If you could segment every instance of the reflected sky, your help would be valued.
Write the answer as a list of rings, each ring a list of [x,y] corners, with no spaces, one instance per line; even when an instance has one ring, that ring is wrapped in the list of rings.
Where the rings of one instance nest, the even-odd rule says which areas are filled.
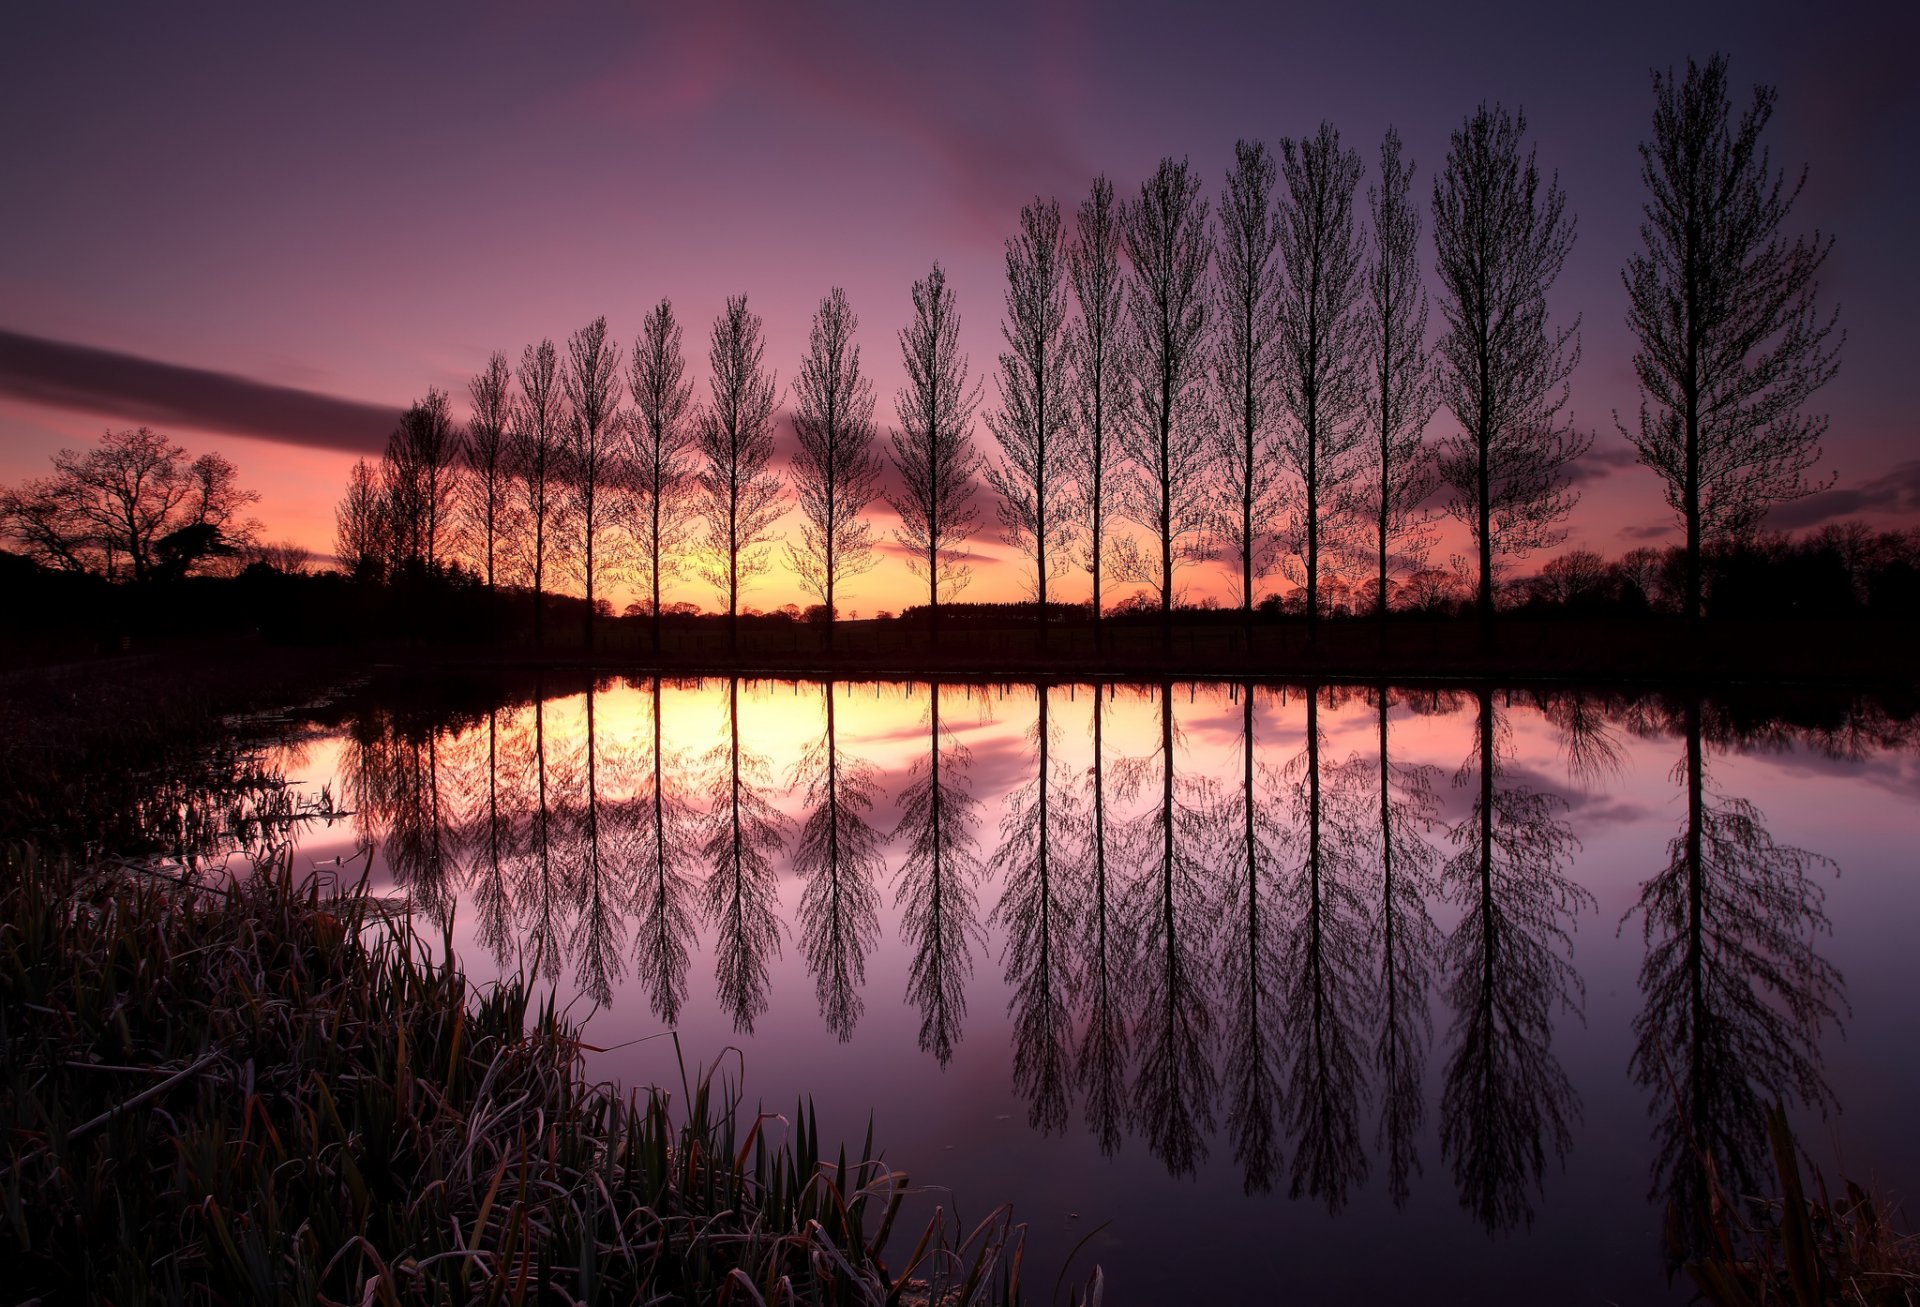
[[[1157,1298],[1204,1249],[1224,1291],[1255,1292],[1288,1266],[1309,1299],[1418,1272],[1442,1300],[1485,1292],[1642,1300],[1668,1294],[1668,1205],[1682,1239],[1698,1238],[1704,1154],[1727,1176],[1748,1175],[1766,1102],[1787,1100],[1809,1145],[1897,1188],[1920,1177],[1902,1103],[1920,1086],[1902,1009],[1920,976],[1901,923],[1915,920],[1911,857],[1920,824],[1912,729],[1870,704],[1810,705],[1790,718],[1679,696],[1195,684],[1011,686],[603,679],[595,684],[483,693],[442,709],[375,693],[290,753],[258,753],[302,795],[323,787],[354,815],[303,831],[297,863],[362,867],[452,937],[474,974],[535,973],[587,1027],[596,1072],[677,1085],[669,1028],[690,1061],[738,1056],[749,1094],[778,1110],[809,1092],[842,1134],[874,1125],[894,1164],[949,1186],[963,1216],[1009,1197],[1032,1226],[1033,1255],[1049,1267],[1105,1221],[1085,1250],[1142,1301]]]

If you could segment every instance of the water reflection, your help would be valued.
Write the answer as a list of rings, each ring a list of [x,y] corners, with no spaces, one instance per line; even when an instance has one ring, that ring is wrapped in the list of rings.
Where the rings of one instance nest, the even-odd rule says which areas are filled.
[[[1573,941],[1597,899],[1575,876],[1575,810],[1537,762],[1559,753],[1576,796],[1615,783],[1634,738],[1682,742],[1672,784],[1685,815],[1635,907],[1646,943],[1630,1073],[1653,1106],[1653,1181],[1684,1246],[1707,1208],[1706,1163],[1738,1189],[1764,1157],[1761,1106],[1775,1097],[1828,1105],[1817,1040],[1843,1008],[1839,971],[1822,953],[1824,858],[1774,840],[1755,805],[1715,786],[1709,752],[1810,745],[1829,757],[1905,742],[1904,725],[1862,706],[1792,724],[1687,699],[1263,686],[1009,687],[994,705],[964,686],[643,682],[501,697],[464,713],[413,713],[373,704],[354,715],[340,769],[363,832],[427,915],[464,914],[503,965],[569,981],[597,1002],[643,1001],[664,1026],[683,1020],[696,958],[710,954],[719,1009],[743,1035],[770,1015],[773,968],[791,931],[815,993],[809,1010],[780,1005],[780,1023],[812,1022],[843,1043],[902,980],[922,1051],[950,1064],[980,985],[1004,985],[1012,1086],[1037,1132],[1084,1130],[1109,1154],[1136,1138],[1173,1175],[1195,1174],[1218,1145],[1250,1194],[1277,1188],[1337,1211],[1378,1177],[1392,1203],[1405,1204],[1436,1144],[1461,1207],[1490,1232],[1531,1224],[1551,1167],[1571,1149],[1582,1106],[1561,1052],[1585,1005]],[[1000,963],[998,977],[974,975],[981,949]],[[1464,755],[1451,783],[1431,760]]]
[[[1634,1023],[1633,1074],[1652,1093],[1656,1151],[1653,1165],[1656,1193],[1668,1202],[1673,1255],[1686,1256],[1706,1240],[1714,1197],[1709,1168],[1736,1193],[1757,1193],[1766,1152],[1765,1109],[1778,1097],[1824,1107],[1830,1098],[1819,1064],[1818,1037],[1842,1004],[1840,974],[1814,947],[1828,929],[1818,875],[1835,869],[1818,854],[1776,843],[1754,804],[1712,788],[1706,763],[1704,709],[1698,697],[1688,697],[1678,711],[1685,755],[1674,771],[1685,792],[1685,817],[1667,848],[1667,864],[1644,885],[1635,912],[1642,918],[1647,952],[1638,977],[1645,1005]]]
[[[1563,817],[1565,800],[1508,778],[1509,735],[1488,688],[1477,691],[1474,744],[1454,783],[1474,789],[1469,811],[1447,834],[1456,851],[1441,870],[1441,893],[1463,911],[1442,949],[1448,1001],[1454,1013],[1441,1101],[1441,1146],[1452,1167],[1461,1202],[1493,1231],[1531,1222],[1549,1150],[1562,1160],[1571,1144],[1570,1120],[1578,1114],[1578,1100],[1553,1048],[1555,1014],[1579,1014],[1584,989],[1570,959],[1575,915],[1594,906],[1593,896],[1568,877],[1577,842]]]

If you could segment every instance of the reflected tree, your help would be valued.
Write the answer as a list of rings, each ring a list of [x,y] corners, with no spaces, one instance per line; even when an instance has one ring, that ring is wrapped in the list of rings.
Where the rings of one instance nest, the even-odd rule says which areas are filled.
[[[1127,907],[1136,941],[1134,1038],[1139,1056],[1130,1092],[1133,1117],[1152,1150],[1175,1175],[1191,1175],[1207,1153],[1206,1137],[1214,1127],[1214,1106],[1219,1086],[1214,1059],[1214,1006],[1205,984],[1215,965],[1215,904],[1210,893],[1208,791],[1205,782],[1178,775],[1171,681],[1160,685],[1160,727],[1157,754],[1129,761],[1124,784],[1129,791],[1151,778],[1155,787],[1150,805],[1127,823],[1126,843],[1135,866]]]
[[[1378,1030],[1375,1058],[1382,1093],[1378,1138],[1386,1160],[1388,1193],[1398,1207],[1408,1199],[1410,1176],[1421,1172],[1417,1147],[1425,1116],[1423,1091],[1427,1051],[1433,1030],[1428,998],[1440,939],[1426,904],[1438,887],[1438,854],[1423,834],[1438,822],[1438,803],[1433,784],[1434,766],[1394,762],[1390,748],[1390,693],[1384,687],[1378,692],[1377,715],[1378,912],[1373,926],[1379,966],[1375,987]]]
[[[1087,798],[1081,808],[1085,874],[1085,907],[1078,915],[1081,929],[1079,991],[1083,1031],[1074,1058],[1074,1078],[1085,1105],[1085,1118],[1107,1156],[1119,1148],[1129,1050],[1127,1011],[1130,999],[1127,986],[1134,967],[1125,922],[1125,885],[1114,853],[1118,838],[1106,773],[1104,731],[1108,690],[1096,684],[1091,724],[1091,761],[1083,783]]]
[[[752,1034],[754,1020],[767,1009],[768,953],[779,954],[781,937],[773,859],[785,846],[784,818],[772,805],[765,758],[742,748],[739,718],[739,680],[728,678],[726,738],[708,755],[713,777],[711,791],[720,797],[707,817],[702,853],[710,869],[704,891],[707,914],[716,927],[716,978],[721,1001],[739,1032]]]
[[[1555,1009],[1578,1014],[1584,990],[1570,959],[1573,918],[1595,900],[1567,877],[1577,841],[1562,818],[1564,800],[1503,779],[1505,735],[1489,688],[1478,690],[1475,744],[1455,783],[1476,786],[1468,813],[1448,834],[1457,851],[1442,868],[1442,891],[1464,914],[1444,945],[1442,956],[1453,1017],[1441,1104],[1441,1146],[1451,1165],[1462,1204],[1492,1231],[1505,1232],[1531,1220],[1549,1149],[1562,1159],[1571,1144],[1570,1122],[1580,1109],[1572,1086],[1551,1046]]]
[[[807,747],[795,765],[789,784],[803,788],[808,811],[795,845],[794,870],[803,883],[800,911],[802,945],[826,1026],[842,1042],[849,1040],[865,1005],[858,991],[865,981],[866,961],[879,936],[877,881],[884,867],[883,838],[867,818],[880,791],[877,767],[838,748],[834,685],[829,681],[822,686],[824,721],[822,735]]]
[[[1719,793],[1710,783],[1702,743],[1702,703],[1691,697],[1684,708],[1685,756],[1675,775],[1685,786],[1687,809],[1681,830],[1668,844],[1668,864],[1643,886],[1637,905],[1648,949],[1638,977],[1645,1004],[1635,1023],[1634,1076],[1652,1095],[1655,1135],[1654,1187],[1668,1202],[1672,1256],[1680,1260],[1700,1248],[1709,1232],[1717,1193],[1758,1193],[1769,1156],[1764,1117],[1769,1102],[1791,1098],[1824,1109],[1832,1100],[1821,1071],[1818,1044],[1824,1026],[1837,1021],[1844,1004],[1839,971],[1816,952],[1815,939],[1830,931],[1816,874],[1834,869],[1827,858],[1775,842],[1752,803]]]
[[[635,818],[630,840],[635,931],[636,975],[647,991],[652,1011],[668,1026],[675,1025],[686,994],[691,942],[696,927],[695,877],[688,865],[701,836],[700,817],[672,779],[678,759],[664,744],[662,686],[658,676],[650,680],[650,751],[631,810]]]
[[[935,1055],[942,1067],[949,1063],[966,1012],[965,983],[971,973],[973,948],[982,935],[976,916],[978,802],[964,784],[972,760],[965,744],[943,737],[939,682],[929,683],[929,743],[926,758],[917,761],[901,798],[902,816],[892,838],[905,844],[905,855],[894,879],[895,905],[901,909],[903,938],[913,951],[908,980],[908,996],[920,1012],[919,1048]]]
[[[1282,890],[1296,909],[1279,950],[1285,1020],[1289,1032],[1287,1124],[1295,1145],[1290,1170],[1290,1196],[1311,1195],[1324,1201],[1331,1213],[1344,1205],[1349,1188],[1365,1176],[1368,1162],[1359,1136],[1366,1086],[1362,1065],[1365,1014],[1374,998],[1366,961],[1371,924],[1361,888],[1364,869],[1356,768],[1350,765],[1324,766],[1325,739],[1319,721],[1321,690],[1313,686],[1307,693],[1304,749],[1283,769],[1283,804],[1289,820]]]
[[[1270,786],[1256,762],[1255,686],[1250,682],[1241,686],[1241,776],[1217,810],[1223,900],[1220,914],[1224,935],[1221,963],[1226,1019],[1224,1069],[1229,1132],[1247,1193],[1270,1191],[1279,1163],[1279,1125],[1283,1095],[1282,1004],[1286,986],[1281,950],[1284,933],[1280,863],[1285,834],[1276,821]]]
[[[476,730],[469,738],[474,757],[462,770],[463,784],[465,843],[471,854],[466,884],[479,918],[478,933],[482,942],[503,966],[511,951],[513,912],[509,873],[517,857],[520,828],[518,795],[510,785],[502,786],[502,744],[499,706],[489,708],[483,730]]]
[[[1000,843],[987,872],[1004,887],[988,923],[1004,929],[1003,959],[1006,979],[1013,992],[1008,1009],[1013,1019],[1014,1085],[1028,1103],[1030,1124],[1048,1133],[1066,1129],[1073,1046],[1072,1002],[1076,986],[1072,947],[1083,892],[1079,849],[1072,835],[1080,825],[1071,786],[1060,783],[1048,685],[1036,686],[1036,722],[1029,737],[1035,754],[1034,776],[1009,794],[1000,828]]]
[[[599,795],[601,749],[596,720],[596,687],[590,681],[586,691],[586,716],[584,789],[574,834],[576,849],[571,880],[576,914],[569,939],[578,987],[603,1007],[612,1001],[613,983],[623,972],[621,953],[626,927],[625,909],[631,899],[630,868],[617,839],[619,827],[603,833]]]

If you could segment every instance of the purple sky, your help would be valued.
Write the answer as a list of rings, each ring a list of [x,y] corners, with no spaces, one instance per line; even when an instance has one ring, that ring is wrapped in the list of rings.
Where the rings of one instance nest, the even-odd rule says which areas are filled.
[[[1649,68],[1727,51],[1736,81],[1781,87],[1771,140],[1776,161],[1811,169],[1798,219],[1839,236],[1824,284],[1848,332],[1840,377],[1818,400],[1834,419],[1825,466],[1837,488],[1782,515],[1783,526],[1861,510],[1904,522],[1920,516],[1920,458],[1908,390],[1920,265],[1915,242],[1920,93],[1911,68],[1920,21],[1909,6],[1619,5],[1588,19],[1569,6],[1364,5],[1172,9],[1051,3],[1015,6],[604,5],[391,7],[13,5],[0,12],[0,106],[7,201],[0,209],[0,483],[39,473],[52,450],[140,420],[231,455],[258,489],[269,533],[328,548],[331,508],[354,452],[377,450],[393,413],[432,384],[458,395],[490,351],[566,334],[601,313],[624,344],[661,295],[679,308],[703,392],[706,327],[728,293],[746,292],[767,323],[769,362],[791,377],[814,304],[831,285],[844,285],[861,320],[866,359],[890,419],[910,282],[940,258],[956,287],[975,376],[992,377],[1002,296],[1001,244],[1036,191],[1074,205],[1100,170],[1127,196],[1163,154],[1189,154],[1213,197],[1237,136],[1301,136],[1329,117],[1372,165],[1383,129],[1397,123],[1426,193],[1452,127],[1483,98],[1525,110],[1543,165],[1558,172],[1579,220],[1579,243],[1552,300],[1558,318],[1583,315],[1584,359],[1573,383],[1575,419],[1599,433],[1572,539],[1612,554],[1659,534],[1668,510],[1613,428],[1612,412],[1636,410],[1619,268],[1638,240],[1638,144],[1650,114]],[[907,580],[892,560],[864,584],[876,606]],[[1004,598],[1014,585],[983,574],[971,597]]]

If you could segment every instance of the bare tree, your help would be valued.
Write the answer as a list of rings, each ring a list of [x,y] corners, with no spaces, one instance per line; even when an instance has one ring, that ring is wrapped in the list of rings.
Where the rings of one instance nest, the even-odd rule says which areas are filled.
[[[636,975],[647,987],[653,1012],[669,1026],[676,1024],[680,1008],[687,995],[687,975],[696,925],[694,877],[688,865],[702,843],[700,816],[676,779],[679,759],[666,743],[661,679],[656,675],[649,686],[651,748],[631,805],[635,818],[630,845],[634,862]]]
[[[798,447],[792,466],[801,516],[800,541],[786,546],[790,563],[803,586],[825,605],[825,644],[832,652],[840,588],[847,580],[872,569],[877,563],[870,524],[862,511],[880,494],[881,465],[873,416],[876,403],[872,383],[861,372],[859,347],[852,339],[859,323],[842,289],[836,286],[822,301],[814,316],[807,353],[795,384],[794,424]]]
[[[1091,609],[1097,646],[1101,644],[1103,612],[1103,569],[1110,546],[1108,535],[1122,459],[1115,445],[1116,423],[1124,405],[1123,373],[1120,357],[1126,284],[1120,260],[1120,231],[1112,184],[1100,175],[1076,215],[1076,239],[1068,253],[1068,271],[1080,317],[1066,329],[1074,405],[1069,472],[1070,498],[1065,505],[1080,541],[1082,563],[1091,577]]]
[[[1007,314],[1001,332],[1010,349],[999,356],[1002,408],[986,418],[1001,447],[1001,461],[987,466],[987,478],[1000,495],[999,513],[1005,540],[1033,560],[1040,648],[1048,644],[1048,580],[1066,571],[1071,519],[1065,508],[1069,485],[1062,476],[1071,419],[1066,327],[1066,254],[1058,203],[1036,200],[1022,208],[1020,235],[1006,242]]]
[[[376,466],[361,458],[351,467],[346,492],[335,508],[335,559],[342,571],[355,578],[365,580],[381,580],[385,578],[391,551],[385,498]]]
[[[1703,608],[1702,547],[1750,534],[1770,507],[1815,490],[1804,475],[1820,458],[1827,417],[1802,414],[1799,408],[1838,371],[1837,311],[1823,318],[1816,308],[1817,276],[1832,246],[1832,237],[1789,237],[1781,231],[1805,182],[1804,171],[1789,189],[1759,140],[1773,112],[1776,89],[1756,85],[1751,106],[1733,124],[1725,57],[1716,56],[1703,68],[1689,61],[1684,81],[1655,72],[1654,140],[1641,144],[1642,175],[1649,193],[1641,232],[1646,251],[1631,257],[1622,275],[1631,301],[1627,321],[1641,343],[1634,362],[1643,397],[1637,434],[1620,424],[1644,463],[1663,478],[1667,502],[1679,515],[1686,531],[1686,613],[1697,620]]]
[[[746,295],[731,297],[713,324],[710,348],[710,401],[696,422],[696,446],[703,462],[696,476],[696,510],[705,528],[708,553],[701,566],[703,578],[727,596],[729,650],[737,650],[739,597],[743,586],[768,568],[768,540],[783,507],[781,479],[769,469],[774,451],[773,418],[778,393],[775,375],[763,368],[762,319],[748,311]]]
[[[788,819],[773,805],[773,787],[765,757],[742,745],[739,717],[739,678],[728,678],[728,728],[726,737],[709,752],[711,792],[717,797],[706,822],[702,853],[711,868],[703,890],[707,914],[716,927],[715,964],[719,994],[738,1031],[751,1035],[755,1019],[767,1009],[769,976],[768,953],[779,956],[783,929],[777,912],[779,900],[774,860],[785,847]]]
[[[1435,486],[1435,467],[1423,433],[1438,403],[1433,380],[1433,354],[1427,343],[1428,301],[1419,266],[1420,213],[1409,200],[1414,165],[1402,162],[1398,132],[1390,128],[1381,146],[1379,183],[1369,191],[1374,249],[1365,276],[1364,322],[1366,366],[1364,422],[1368,437],[1367,462],[1355,487],[1356,510],[1375,526],[1375,614],[1385,623],[1393,573],[1416,570],[1424,561],[1429,543],[1427,516],[1420,506]]]
[[[217,452],[189,459],[184,448],[159,432],[143,428],[104,432],[97,447],[84,451],[63,450],[53,456],[54,474],[0,492],[0,531],[47,567],[139,582],[184,573],[205,559],[234,556],[257,537],[259,525],[242,515],[260,496],[239,486],[235,465]]]
[[[894,878],[895,907],[900,910],[902,939],[914,950],[908,973],[908,996],[920,1011],[919,1045],[944,1067],[950,1062],[966,1012],[965,983],[972,971],[973,950],[982,935],[977,918],[977,883],[981,874],[975,847],[979,803],[965,783],[972,757],[965,744],[944,736],[940,720],[940,683],[928,685],[928,751],[924,761],[917,761],[899,799],[901,818],[891,837],[905,848]]]
[[[1303,581],[1309,641],[1314,638],[1322,605],[1321,581],[1330,528],[1359,469],[1364,429],[1360,423],[1365,391],[1363,295],[1365,251],[1354,210],[1354,196],[1363,170],[1358,152],[1343,148],[1336,128],[1324,121],[1312,138],[1281,141],[1281,169],[1286,187],[1281,202],[1279,243],[1284,265],[1280,303],[1280,404],[1285,417],[1276,443],[1280,460],[1300,479],[1289,529],[1297,581]]]
[[[620,409],[619,349],[608,333],[604,316],[575,332],[569,342],[569,359],[563,383],[568,409],[566,428],[567,489],[571,519],[579,531],[581,572],[585,599],[583,642],[588,649],[593,645],[596,579],[606,554],[601,544],[617,515],[617,493],[624,470],[619,459],[619,435],[624,421]]]
[[[492,353],[484,370],[468,383],[472,409],[464,451],[467,469],[465,506],[470,529],[479,536],[480,568],[489,592],[495,591],[497,546],[506,515],[509,472],[509,430],[512,410],[510,369],[504,353]]]
[[[965,545],[977,524],[974,475],[981,461],[971,439],[972,418],[979,399],[979,384],[968,386],[968,363],[957,347],[960,319],[943,269],[936,261],[928,277],[913,284],[914,319],[898,336],[909,383],[895,399],[899,425],[890,432],[893,459],[902,487],[888,499],[902,520],[895,537],[909,552],[910,568],[928,582],[930,626],[938,630],[940,600],[964,587],[970,576]]]
[[[640,338],[635,341],[629,372],[629,390],[633,403],[627,428],[628,487],[632,495],[633,527],[638,546],[634,561],[641,593],[646,594],[653,653],[661,652],[661,609],[663,584],[681,570],[681,551],[691,526],[693,477],[689,457],[694,438],[691,410],[692,382],[686,378],[681,329],[674,316],[670,300],[662,299],[647,315]]]
[[[1240,603],[1250,647],[1256,582],[1273,568],[1274,521],[1279,512],[1281,487],[1274,452],[1275,427],[1281,404],[1281,302],[1283,275],[1278,252],[1280,229],[1273,206],[1275,163],[1261,142],[1237,141],[1236,161],[1221,197],[1220,234],[1216,264],[1219,306],[1213,373],[1225,420],[1218,429],[1218,464],[1231,510],[1223,519],[1222,535],[1237,560]]]
[[[389,438],[382,467],[400,565],[427,574],[435,574],[443,567],[443,553],[451,538],[458,487],[458,469],[464,453],[461,433],[452,420],[448,394],[430,387],[425,399],[410,406]]]
[[[544,644],[544,616],[547,569],[563,514],[564,466],[562,392],[557,351],[551,339],[524,348],[516,376],[521,394],[514,408],[510,444],[511,463],[523,511],[523,537],[519,542],[534,591],[534,623],[536,644]]]
[[[1076,981],[1072,943],[1079,931],[1078,910],[1083,897],[1081,847],[1071,836],[1082,824],[1075,807],[1076,789],[1058,772],[1055,730],[1050,721],[1050,686],[1036,685],[1036,719],[1029,736],[1035,757],[1034,776],[1009,793],[1000,827],[1000,844],[988,866],[988,875],[1004,887],[988,922],[1004,929],[1003,959],[1005,980],[1012,990],[1007,1009],[1014,1020],[1014,1084],[1029,1104],[1029,1123],[1046,1133],[1067,1128],[1075,1030],[1071,1008]]]
[[[1569,395],[1568,380],[1579,358],[1578,326],[1550,329],[1546,296],[1569,254],[1576,231],[1556,179],[1543,186],[1533,150],[1522,151],[1525,117],[1483,105],[1453,133],[1445,167],[1434,188],[1435,242],[1445,328],[1438,349],[1438,394],[1462,429],[1439,447],[1439,474],[1452,493],[1446,510],[1468,528],[1478,553],[1477,605],[1484,638],[1491,630],[1496,558],[1548,546],[1565,537],[1557,526],[1578,500],[1568,477],[1570,465],[1591,443],[1561,417]]]
[[[808,745],[790,773],[790,787],[804,793],[809,808],[794,846],[793,871],[804,883],[799,913],[803,948],[825,1022],[841,1043],[850,1040],[865,1003],[858,991],[865,981],[867,959],[879,937],[877,880],[884,866],[884,838],[867,817],[880,793],[879,769],[873,763],[838,746],[834,683],[823,685],[824,728],[821,737]]]
[[[1176,569],[1211,557],[1216,491],[1210,480],[1213,450],[1206,378],[1208,315],[1206,274],[1211,248],[1207,202],[1200,196],[1200,182],[1185,160],[1166,158],[1143,186],[1138,200],[1122,207],[1121,230],[1134,278],[1128,301],[1127,342],[1123,353],[1126,401],[1120,444],[1130,466],[1119,498],[1119,512],[1151,533],[1157,558],[1143,556],[1130,540],[1118,560],[1123,578],[1152,586],[1160,599],[1163,650],[1171,651]]]

